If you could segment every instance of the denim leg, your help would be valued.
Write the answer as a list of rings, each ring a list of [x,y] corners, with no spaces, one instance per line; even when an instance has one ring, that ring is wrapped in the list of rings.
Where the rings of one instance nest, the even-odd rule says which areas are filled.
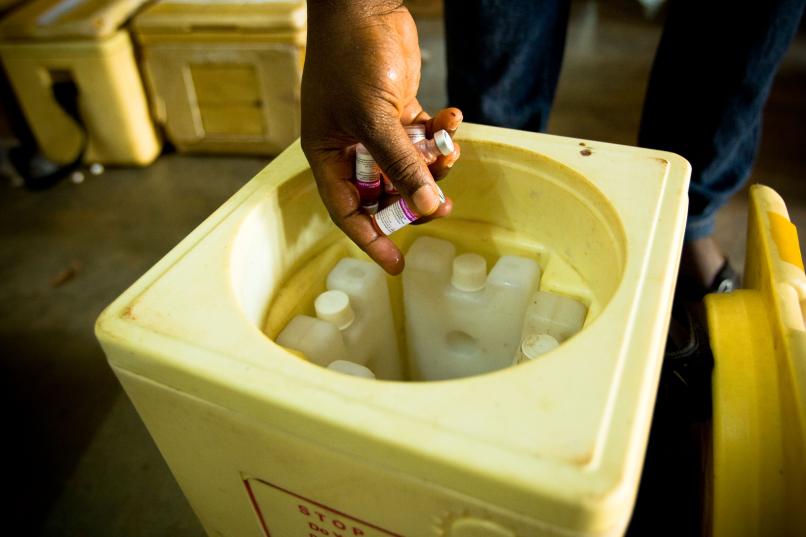
[[[715,213],[747,181],[756,155],[760,135],[763,109],[779,64],[797,30],[806,0],[768,0],[752,2],[673,0],[670,4],[666,23],[653,66],[644,106],[638,145],[676,152],[688,159],[692,166],[692,180],[689,192],[690,203],[686,234],[686,241],[709,236],[713,231]]]
[[[445,18],[449,103],[462,109],[467,121],[535,131],[543,130],[546,126],[558,79],[563,55],[570,0],[445,0]]]

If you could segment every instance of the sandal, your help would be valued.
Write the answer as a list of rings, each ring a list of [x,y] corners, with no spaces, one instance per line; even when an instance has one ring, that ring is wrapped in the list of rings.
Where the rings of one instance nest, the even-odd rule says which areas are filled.
[[[739,288],[741,279],[739,274],[731,265],[728,259],[725,260],[710,284],[708,286],[704,286],[693,278],[681,273],[678,277],[678,284],[675,293],[675,301],[695,302],[701,302],[706,294],[719,293],[727,293]]]

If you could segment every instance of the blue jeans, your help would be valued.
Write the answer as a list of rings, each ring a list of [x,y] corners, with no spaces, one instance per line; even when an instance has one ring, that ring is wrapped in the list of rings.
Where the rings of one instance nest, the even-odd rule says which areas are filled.
[[[664,29],[651,72],[638,139],[638,145],[679,153],[693,165],[686,241],[711,236],[716,212],[747,180],[758,148],[763,109],[778,66],[798,27],[806,0],[767,0],[749,3],[685,0],[671,0]],[[545,130],[561,66],[569,8],[569,0],[445,0],[445,22],[447,41],[449,103],[462,109],[468,121],[535,131]]]

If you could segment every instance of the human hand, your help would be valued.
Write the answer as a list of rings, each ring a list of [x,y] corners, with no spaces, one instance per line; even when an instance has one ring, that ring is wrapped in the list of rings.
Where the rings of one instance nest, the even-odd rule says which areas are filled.
[[[380,167],[411,205],[425,220],[447,215],[451,209],[450,199],[441,205],[433,177],[442,177],[459,155],[459,149],[447,157],[441,157],[428,168],[406,134],[403,125],[425,122],[429,136],[442,127],[452,134],[462,121],[461,113],[456,109],[445,109],[432,119],[425,113],[416,98],[420,77],[420,53],[415,25],[408,11],[397,2],[361,0],[310,0],[309,5],[308,46],[302,86],[302,147],[310,163],[319,191],[332,219],[356,244],[389,273],[396,274],[402,270],[404,262],[402,253],[390,239],[375,230],[368,215],[361,208],[357,190],[352,182],[353,172],[352,146],[360,141],[366,146]]]

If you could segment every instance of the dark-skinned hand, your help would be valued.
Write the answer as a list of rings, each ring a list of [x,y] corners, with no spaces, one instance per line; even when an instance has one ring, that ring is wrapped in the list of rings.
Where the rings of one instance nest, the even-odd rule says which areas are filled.
[[[423,216],[418,223],[449,214],[453,205],[449,198],[441,205],[434,178],[442,178],[459,156],[459,146],[450,156],[442,157],[428,167],[402,127],[414,123],[425,123],[428,138],[437,130],[444,129],[453,135],[463,119],[457,108],[444,109],[431,118],[421,107],[416,97],[419,86],[421,57],[415,24],[408,11],[397,2],[362,0],[308,0],[308,40],[302,87],[302,147],[311,166],[322,199],[332,219],[340,229],[385,270],[391,274],[398,274],[404,267],[403,255],[392,240],[375,230],[368,214],[361,209],[358,192],[352,181],[353,173],[354,144],[361,142],[365,145],[383,171],[418,214]]]

